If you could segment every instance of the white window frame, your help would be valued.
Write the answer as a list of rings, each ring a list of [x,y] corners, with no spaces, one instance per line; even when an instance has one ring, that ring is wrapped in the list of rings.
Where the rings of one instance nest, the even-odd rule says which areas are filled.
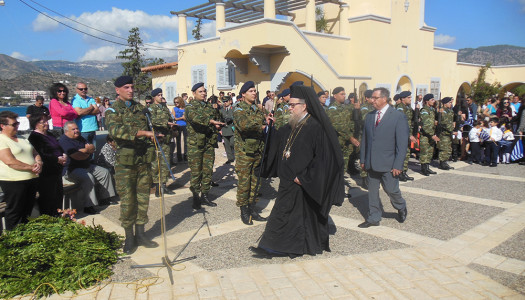
[[[204,64],[200,65],[195,65],[191,67],[192,85],[192,86],[196,84],[196,83],[203,82],[205,87],[207,86],[207,66]]]
[[[231,64],[230,64],[226,61],[222,62],[220,62],[216,63],[216,75],[217,73],[216,82],[217,88],[220,90],[230,90],[234,88],[235,84],[235,67]]]

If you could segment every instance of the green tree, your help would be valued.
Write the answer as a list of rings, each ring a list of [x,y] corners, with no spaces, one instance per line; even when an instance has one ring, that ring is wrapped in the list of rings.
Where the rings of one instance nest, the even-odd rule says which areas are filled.
[[[324,32],[327,30],[328,26],[328,22],[325,18],[325,16],[324,12],[321,7],[316,7],[315,11],[316,19],[316,31],[319,32]]]
[[[525,84],[523,84],[515,88],[511,91],[514,95],[518,95],[521,98],[525,97]]]
[[[472,95],[473,99],[477,104],[482,105],[484,101],[488,98],[492,97],[499,94],[501,90],[501,83],[497,82],[490,84],[485,81],[486,77],[486,73],[491,67],[490,63],[487,63],[486,65],[480,68],[477,78],[471,83]]]
[[[202,20],[200,17],[197,21],[195,28],[192,30],[192,34],[195,39],[195,40],[199,40],[203,37],[201,33],[201,30]]]
[[[127,75],[133,77],[134,85],[136,94],[139,98],[152,88],[151,78],[150,74],[141,72],[141,69],[147,65],[149,60],[144,58],[142,46],[143,46],[143,42],[140,36],[140,32],[138,27],[134,27],[129,31],[130,33],[127,40],[128,44],[127,48],[119,52],[119,55],[115,58],[123,60],[122,65],[124,68],[122,75]]]

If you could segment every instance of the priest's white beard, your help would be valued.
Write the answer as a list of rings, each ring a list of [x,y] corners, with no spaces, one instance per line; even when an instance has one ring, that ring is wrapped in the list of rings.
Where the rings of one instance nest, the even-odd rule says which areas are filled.
[[[290,116],[289,121],[289,123],[292,129],[295,129],[298,124],[303,118],[305,114],[306,113],[300,114],[293,114],[293,112]]]

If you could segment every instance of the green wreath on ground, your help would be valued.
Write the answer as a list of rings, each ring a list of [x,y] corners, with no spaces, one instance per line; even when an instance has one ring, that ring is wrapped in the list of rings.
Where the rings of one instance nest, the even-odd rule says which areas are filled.
[[[122,238],[114,232],[108,233],[99,225],[87,226],[82,222],[78,224],[74,218],[74,211],[65,211],[62,217],[52,217],[44,215],[18,226],[0,237],[0,298],[9,298],[19,295],[33,294],[38,297],[47,296],[58,292],[75,291],[89,287],[107,278],[112,275],[111,267],[117,262],[119,255],[118,250],[121,246]]]

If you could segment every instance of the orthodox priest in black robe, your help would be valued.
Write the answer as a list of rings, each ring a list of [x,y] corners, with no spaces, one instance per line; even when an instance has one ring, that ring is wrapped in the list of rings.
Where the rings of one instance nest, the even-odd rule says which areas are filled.
[[[316,255],[330,250],[328,225],[329,213],[332,205],[341,205],[344,199],[344,183],[343,156],[338,141],[337,134],[330,121],[320,104],[312,87],[300,86],[291,86],[290,111],[290,119],[289,123],[274,133],[269,145],[268,159],[265,165],[271,175],[277,175],[280,180],[277,197],[258,247],[249,247],[256,257],[289,256],[293,258],[304,254]]]

